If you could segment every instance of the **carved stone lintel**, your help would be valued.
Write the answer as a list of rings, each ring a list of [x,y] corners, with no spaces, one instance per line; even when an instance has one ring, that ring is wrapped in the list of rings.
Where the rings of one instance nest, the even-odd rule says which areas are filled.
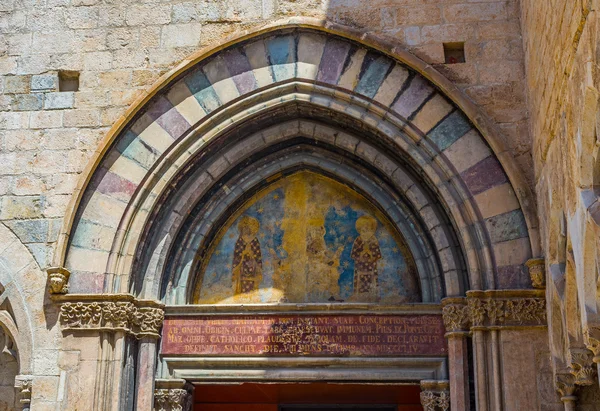
[[[154,411],[191,411],[193,406],[193,397],[194,385],[187,383],[179,384],[176,382],[168,383],[162,386],[158,383],[154,393]]]
[[[66,268],[60,267],[49,267],[47,271],[49,286],[49,290],[50,294],[64,294],[68,293],[68,287],[69,289],[68,281],[70,277],[70,272]]]
[[[545,260],[542,258],[535,258],[528,260],[525,264],[528,268],[533,287],[537,289],[545,289],[546,285]]]
[[[421,383],[421,388],[420,399],[424,409],[424,411],[439,411],[437,410],[448,411],[450,408],[450,403],[449,382],[446,380],[423,380]]]
[[[105,294],[103,295],[70,295],[71,300],[83,299],[85,301],[69,302],[62,302],[60,310],[60,320],[64,330],[70,330],[123,331],[139,338],[146,337],[159,338],[164,316],[164,305],[153,301],[139,300],[128,294],[111,295]]]
[[[594,380],[597,372],[597,366],[594,364],[593,359],[594,355],[590,350],[583,348],[575,348],[570,350],[570,360],[569,371],[575,377],[574,384],[581,386],[586,386],[594,384]]]
[[[19,402],[21,404],[22,410],[27,411],[30,409],[31,398],[32,380],[32,376],[26,375],[18,375],[15,379],[15,387],[17,391]]]

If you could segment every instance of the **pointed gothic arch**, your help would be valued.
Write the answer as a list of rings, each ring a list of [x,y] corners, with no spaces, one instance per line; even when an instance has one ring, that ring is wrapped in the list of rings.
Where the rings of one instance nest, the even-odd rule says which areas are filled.
[[[411,55],[372,38],[359,38],[343,27],[325,27],[315,23],[275,25],[238,38],[207,52],[202,52],[164,77],[112,130],[81,183],[71,215],[66,218],[54,264],[71,270],[73,292],[132,292],[148,298],[164,297],[166,263],[178,232],[170,222],[184,221],[180,212],[201,200],[190,196],[175,214],[164,206],[182,193],[172,188],[194,172],[208,164],[202,161],[237,139],[250,138],[246,130],[259,127],[271,130],[273,141],[303,138],[329,147],[371,167],[378,178],[392,179],[402,171],[412,179],[403,195],[423,204],[413,204],[423,226],[431,229],[428,204],[439,206],[434,215],[446,225],[434,239],[438,269],[444,274],[445,289],[438,295],[462,295],[469,289],[526,287],[526,278],[521,264],[537,252],[537,224],[531,210],[530,193],[501,142],[484,116],[442,76]],[[198,188],[219,185],[218,173],[230,171],[253,153],[236,148],[241,158],[223,158],[194,183]],[[316,119],[320,125],[311,127],[299,121],[297,129],[282,129],[283,123],[302,118]],[[152,279],[135,277],[146,269],[137,265],[144,259],[154,261]],[[172,227],[159,238],[145,235],[159,221]],[[336,136],[343,130],[354,145]],[[266,149],[272,142],[261,136]]]

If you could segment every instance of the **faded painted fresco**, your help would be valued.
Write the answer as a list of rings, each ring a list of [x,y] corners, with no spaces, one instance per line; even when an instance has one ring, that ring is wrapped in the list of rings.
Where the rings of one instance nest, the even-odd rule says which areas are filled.
[[[195,291],[195,303],[330,302],[345,302],[398,303],[421,301],[414,263],[402,238],[383,215],[361,195],[334,180],[309,172],[300,172],[278,181],[256,195],[228,223],[217,238],[201,269],[202,276]]]

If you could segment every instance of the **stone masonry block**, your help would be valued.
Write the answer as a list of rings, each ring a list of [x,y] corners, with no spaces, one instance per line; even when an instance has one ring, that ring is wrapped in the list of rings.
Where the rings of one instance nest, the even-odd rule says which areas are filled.
[[[55,72],[55,74],[49,74],[33,75],[31,78],[31,90],[40,91],[45,91],[56,90],[58,86],[58,76]]]
[[[14,102],[13,109],[17,111],[33,111],[42,109],[43,98],[43,94],[39,93],[33,94],[19,94],[15,96]]]
[[[34,218],[38,218],[42,216],[43,199],[38,196],[4,196],[1,201],[0,216],[1,220],[19,219]]]
[[[45,97],[44,108],[48,110],[59,109],[66,109],[73,108],[74,102],[74,92],[54,92],[52,93],[47,93]]]
[[[64,123],[66,127],[88,127],[97,126],[99,123],[99,116],[100,112],[96,109],[72,109],[74,110],[69,110],[64,113]]]
[[[45,219],[37,219],[33,220],[19,220],[4,222],[23,243],[40,243],[48,241],[49,227],[49,220]]]
[[[25,75],[21,76],[7,76],[4,81],[4,93],[29,93],[29,87],[30,77]]]
[[[196,46],[200,43],[201,31],[201,24],[183,24],[177,25],[165,26],[162,31],[162,35],[161,42],[164,47],[186,47],[190,46],[192,47]]]
[[[30,124],[30,128],[37,129],[57,128],[62,126],[62,112],[49,112],[42,111],[31,113]]]

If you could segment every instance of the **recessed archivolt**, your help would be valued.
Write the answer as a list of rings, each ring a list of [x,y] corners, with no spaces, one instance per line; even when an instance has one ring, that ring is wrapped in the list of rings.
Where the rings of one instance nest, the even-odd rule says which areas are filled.
[[[456,289],[525,286],[522,264],[532,253],[526,220],[512,186],[501,164],[481,135],[464,114],[421,75],[389,56],[344,38],[308,29],[285,29],[245,40],[207,58],[175,79],[149,102],[120,134],[89,181],[72,230],[65,264],[72,272],[72,290],[82,292],[125,291],[137,249],[149,215],[177,176],[186,173],[193,162],[216,148],[212,141],[227,132],[245,126],[248,120],[302,103],[309,107],[343,117],[352,125],[369,129],[408,164],[416,174],[422,176],[446,213],[467,261],[469,284]],[[372,157],[367,150],[362,153],[363,160],[385,169],[384,157]],[[177,215],[157,215],[161,218],[177,219]],[[360,156],[358,141],[353,154]],[[170,241],[167,234],[157,242]],[[143,287],[159,291],[151,284]],[[530,222],[530,228],[535,230],[537,224]],[[281,136],[288,137],[283,129]],[[156,258],[166,258],[159,253]]]

